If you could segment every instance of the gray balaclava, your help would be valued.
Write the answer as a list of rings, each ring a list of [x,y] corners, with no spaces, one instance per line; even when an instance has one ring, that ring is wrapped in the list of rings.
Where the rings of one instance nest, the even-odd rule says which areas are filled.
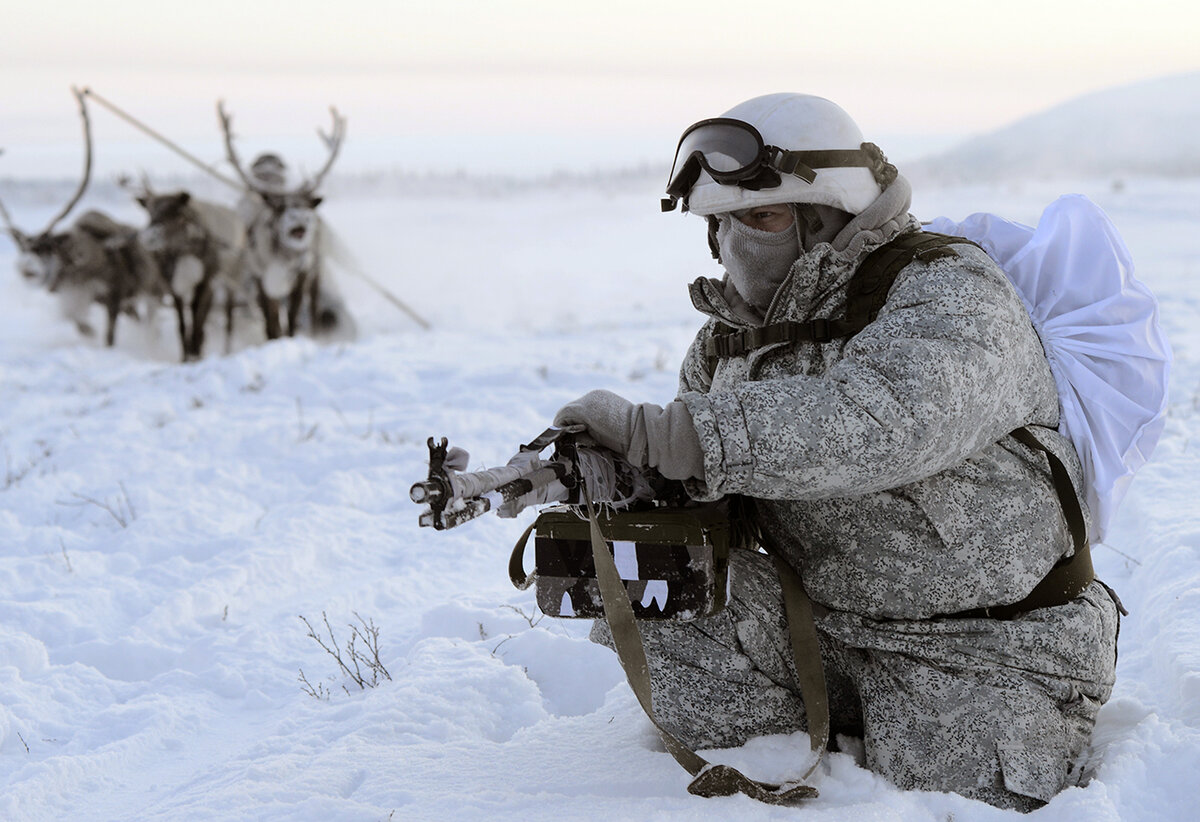
[[[715,236],[721,260],[738,295],[759,315],[765,314],[775,294],[801,253],[809,251],[819,243],[831,241],[853,217],[849,213],[829,206],[810,204],[790,204],[794,219],[793,226],[779,232],[769,232],[754,228],[741,222],[734,213],[718,214]]]
[[[748,305],[760,313],[765,313],[775,293],[786,278],[793,264],[801,256],[798,232],[793,227],[777,232],[769,232],[746,225],[730,213],[717,215],[718,224],[716,235],[721,260],[735,289]]]

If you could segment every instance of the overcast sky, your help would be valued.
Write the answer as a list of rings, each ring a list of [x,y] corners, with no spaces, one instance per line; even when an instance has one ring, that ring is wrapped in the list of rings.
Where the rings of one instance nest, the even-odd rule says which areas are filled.
[[[557,0],[462,0],[375,2],[368,0],[210,0],[177,4],[168,0],[58,0],[7,4],[0,23],[0,146],[7,148],[0,175],[20,171],[19,149],[34,146],[26,159],[78,143],[79,129],[69,85],[86,85],[180,142],[220,157],[214,101],[225,98],[248,150],[281,140],[312,166],[322,158],[312,129],[328,122],[329,103],[349,116],[348,163],[370,164],[389,154],[398,167],[498,164],[532,158],[490,149],[543,140],[556,162],[570,162],[572,141],[600,161],[600,143],[635,162],[660,161],[655,152],[669,154],[682,127],[755,95],[786,90],[820,94],[838,102],[857,119],[867,136],[904,153],[918,136],[958,137],[983,132],[1086,92],[1200,68],[1200,5],[1177,1],[1040,0],[896,2],[804,0],[745,3],[609,0],[598,4]],[[105,143],[125,163],[144,138],[104,111],[93,111],[99,155]]]

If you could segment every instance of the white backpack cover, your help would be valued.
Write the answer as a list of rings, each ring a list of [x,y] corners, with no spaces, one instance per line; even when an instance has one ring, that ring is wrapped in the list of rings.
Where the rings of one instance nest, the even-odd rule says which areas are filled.
[[[1135,276],[1131,255],[1107,215],[1083,195],[1066,195],[1047,206],[1035,229],[988,213],[974,213],[959,223],[940,216],[925,227],[929,231],[965,237],[981,245],[1006,272],[1025,305],[1044,346],[1058,389],[1061,407],[1060,432],[1073,442],[1085,469],[1086,499],[1093,516],[1093,541],[1102,541],[1135,471],[1147,461],[1164,427],[1171,351],[1159,324],[1157,299]]]

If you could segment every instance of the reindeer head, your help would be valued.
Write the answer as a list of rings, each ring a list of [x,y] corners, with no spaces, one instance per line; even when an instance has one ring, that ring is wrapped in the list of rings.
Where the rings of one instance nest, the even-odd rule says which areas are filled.
[[[300,254],[312,247],[316,234],[318,219],[315,209],[322,201],[322,197],[312,196],[302,189],[295,191],[274,192],[270,191],[255,191],[262,206],[255,221],[268,228],[271,238],[271,245],[276,249]]]
[[[19,251],[17,266],[22,277],[28,284],[54,289],[64,270],[71,262],[68,257],[69,232],[54,233],[54,229],[72,210],[82,197],[89,183],[92,165],[92,145],[90,123],[85,98],[86,92],[73,88],[72,92],[75,96],[79,105],[83,123],[85,146],[85,162],[82,180],[73,196],[42,231],[35,234],[28,234],[17,228],[6,209],[0,204],[0,216]]]
[[[187,216],[187,207],[192,199],[190,193],[183,191],[167,194],[156,194],[148,189],[134,199],[147,211],[151,224],[166,225],[178,222]]]
[[[329,156],[323,167],[312,177],[293,189],[286,188],[286,166],[281,158],[271,153],[258,155],[247,173],[240,161],[234,147],[230,117],[219,102],[218,111],[225,140],[227,158],[248,190],[260,200],[263,207],[254,221],[269,229],[272,249],[297,254],[306,252],[313,246],[318,222],[315,210],[323,199],[315,193],[335,161],[344,139],[346,120],[332,107],[332,131],[327,135],[318,130],[318,135],[329,151]]]
[[[150,222],[138,234],[139,240],[145,249],[154,255],[175,255],[192,254],[196,256],[203,256],[202,244],[207,240],[207,235],[190,205],[191,201],[190,192],[182,191],[165,194],[154,194],[145,182],[142,193],[135,196],[135,200],[146,210]]]
[[[46,232],[30,237],[13,232],[13,236],[21,250],[17,263],[18,270],[26,284],[53,291],[70,262],[68,256],[69,234],[65,232],[54,233]]]

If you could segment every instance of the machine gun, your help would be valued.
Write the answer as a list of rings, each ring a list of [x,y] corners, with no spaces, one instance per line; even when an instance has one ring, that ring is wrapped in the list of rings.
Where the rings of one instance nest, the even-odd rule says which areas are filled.
[[[465,472],[469,455],[463,449],[449,447],[447,439],[427,439],[430,453],[428,478],[411,486],[410,497],[415,503],[429,506],[420,515],[418,524],[442,530],[451,528],[508,505],[512,515],[520,501],[540,490],[545,490],[536,504],[553,502],[580,503],[581,484],[585,483],[593,500],[606,502],[617,508],[668,496],[667,482],[650,469],[636,469],[619,455],[594,443],[580,428],[555,428],[551,427],[527,444],[521,446],[518,454],[505,466],[474,472]],[[555,446],[551,458],[543,460],[538,455],[550,445]]]

